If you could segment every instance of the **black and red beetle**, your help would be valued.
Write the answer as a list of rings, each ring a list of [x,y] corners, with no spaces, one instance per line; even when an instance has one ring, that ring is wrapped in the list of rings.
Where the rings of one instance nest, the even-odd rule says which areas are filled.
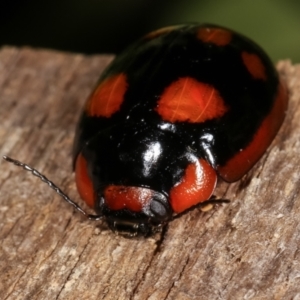
[[[10,161],[22,166],[45,181],[75,207],[90,218],[98,219],[104,218],[113,230],[147,235],[163,224],[171,220],[173,216],[210,199],[214,191],[218,177],[228,182],[238,181],[258,161],[274,138],[282,123],[287,109],[288,97],[287,91],[271,61],[262,49],[249,39],[228,29],[213,25],[188,24],[164,28],[146,35],[117,57],[102,75],[96,88],[87,100],[77,128],[74,145],[73,160],[78,190],[85,202],[96,211],[97,215],[88,215],[45,177],[30,167],[6,157]]]

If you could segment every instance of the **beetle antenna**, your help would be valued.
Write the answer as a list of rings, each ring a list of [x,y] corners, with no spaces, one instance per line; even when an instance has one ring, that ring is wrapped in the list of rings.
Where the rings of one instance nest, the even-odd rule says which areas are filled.
[[[59,195],[68,203],[74,207],[75,209],[81,213],[90,220],[99,220],[104,216],[102,215],[95,215],[89,214],[82,209],[79,205],[72,200],[57,186],[45,176],[35,169],[26,164],[19,161],[11,158],[7,156],[3,156],[3,159],[10,163],[22,168],[26,171],[30,172],[32,174],[37,177],[42,181],[45,183]]]

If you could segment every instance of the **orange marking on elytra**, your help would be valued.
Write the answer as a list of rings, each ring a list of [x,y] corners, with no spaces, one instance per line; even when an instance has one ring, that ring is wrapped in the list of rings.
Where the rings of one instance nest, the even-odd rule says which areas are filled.
[[[228,45],[231,41],[232,37],[232,33],[229,31],[225,29],[217,28],[200,28],[197,33],[197,38],[206,43],[212,43],[218,46],[224,46]]]
[[[94,191],[93,184],[88,174],[87,166],[87,162],[86,160],[80,152],[76,160],[75,171],[75,179],[78,191],[81,197],[90,207],[94,208],[95,204],[95,196]]]
[[[119,110],[121,105],[123,102],[125,93],[127,89],[127,79],[125,74],[121,73],[120,74],[114,75],[106,79],[98,85],[98,86],[89,98],[86,105],[86,111],[89,116],[105,117],[109,118],[113,114]]]
[[[188,77],[184,79],[183,78],[184,83],[182,88],[181,91],[180,96],[178,98],[176,108],[174,111],[172,116],[171,119],[174,120],[179,108],[179,105],[181,101],[184,101],[183,97],[185,89],[186,89],[186,86],[188,81]]]
[[[259,56],[253,53],[249,53],[244,51],[241,55],[242,57],[243,62],[246,67],[248,71],[254,79],[258,79],[266,81],[267,79],[267,77],[265,67],[262,61]]]
[[[161,117],[166,121],[173,122],[185,122],[200,123],[212,119],[221,117],[226,113],[228,109],[219,93],[213,86],[196,80],[196,79],[189,77],[182,77],[170,84],[163,92],[157,106],[156,110]]]
[[[215,91],[216,90],[212,89],[211,88],[210,95],[206,104],[205,107],[204,107],[202,112],[196,120],[196,123],[200,118],[201,120],[201,116],[204,114],[213,98],[213,95]]]

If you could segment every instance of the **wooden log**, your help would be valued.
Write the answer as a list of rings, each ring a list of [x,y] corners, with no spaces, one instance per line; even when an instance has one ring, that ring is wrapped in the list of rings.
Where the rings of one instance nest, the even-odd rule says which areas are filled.
[[[149,238],[126,239],[111,232],[103,222],[91,222],[76,212],[48,187],[33,176],[3,161],[0,162],[0,299],[114,299],[300,299],[300,149],[300,84],[300,65],[294,67],[288,60],[278,63],[278,69],[286,81],[290,92],[290,102],[288,112],[282,128],[269,149],[257,165],[240,181],[230,185],[221,182],[216,191],[216,196],[232,200],[229,204],[220,204],[206,213],[196,208],[170,223],[164,232]],[[112,60],[112,56],[86,56],[45,50],[21,49],[8,47],[0,49],[0,155],[8,154],[35,167],[56,183],[77,202],[84,206],[77,193],[71,166],[71,152],[74,129],[84,102],[91,91],[104,67]]]

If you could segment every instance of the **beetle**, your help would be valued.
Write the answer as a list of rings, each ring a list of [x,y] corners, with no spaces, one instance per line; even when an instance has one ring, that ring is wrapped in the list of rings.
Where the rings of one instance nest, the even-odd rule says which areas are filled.
[[[95,89],[87,99],[77,127],[73,150],[73,163],[77,188],[82,199],[96,211],[96,215],[89,215],[70,199],[55,185],[35,169],[5,156],[6,160],[23,167],[47,183],[79,211],[91,219],[105,219],[111,229],[135,235],[149,235],[178,215],[195,206],[206,202],[212,197],[218,178],[230,183],[238,180],[249,171],[265,152],[277,133],[285,117],[288,101],[288,94],[284,84],[266,53],[256,44],[246,37],[226,28],[209,24],[185,24],[164,28],[150,33],[131,45],[112,62],[103,73]]]

